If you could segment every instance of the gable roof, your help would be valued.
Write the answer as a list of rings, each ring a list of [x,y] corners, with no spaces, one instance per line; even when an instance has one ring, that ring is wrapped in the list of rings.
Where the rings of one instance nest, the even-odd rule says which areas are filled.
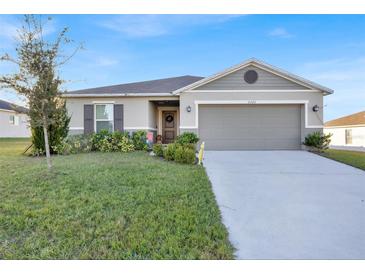
[[[329,121],[325,123],[325,127],[340,126],[360,125],[365,125],[365,111],[363,111],[357,113],[342,117]]]
[[[176,90],[200,80],[204,77],[186,75],[184,76],[168,78],[146,81],[129,83],[102,87],[79,90],[68,92],[63,95],[66,97],[71,97],[74,95],[108,95],[115,94],[113,95],[134,94],[158,94],[163,95],[167,93],[168,95],[172,95],[171,93]]]
[[[19,106],[15,104],[2,100],[0,100],[0,110],[4,110],[13,111],[20,113],[27,113],[28,111],[28,109],[21,106]]]
[[[203,79],[181,88],[173,92],[175,94],[179,94],[184,91],[196,88],[218,79],[243,68],[251,65],[270,72],[306,87],[310,89],[315,89],[323,92],[326,94],[332,94],[333,90],[303,78],[281,69],[273,66],[255,58],[251,58],[237,65],[231,67],[225,70]]]

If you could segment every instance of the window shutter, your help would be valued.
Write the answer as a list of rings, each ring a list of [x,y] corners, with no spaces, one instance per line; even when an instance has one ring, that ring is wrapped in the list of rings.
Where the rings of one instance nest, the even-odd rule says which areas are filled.
[[[115,104],[114,107],[114,131],[123,131],[124,129],[123,120],[124,116],[123,109],[123,104]]]
[[[89,134],[94,132],[94,105],[84,105],[84,134]]]

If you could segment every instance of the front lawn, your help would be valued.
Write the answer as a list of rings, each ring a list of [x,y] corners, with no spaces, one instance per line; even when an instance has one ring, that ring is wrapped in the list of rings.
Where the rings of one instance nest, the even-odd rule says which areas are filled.
[[[19,142],[14,140],[0,140],[0,259],[233,259],[233,249],[228,240],[227,232],[221,221],[220,214],[212,192],[210,183],[203,168],[198,166],[182,165],[153,158],[142,152],[126,153],[93,153],[53,157],[54,170],[50,175],[46,170],[45,159],[20,156],[27,143],[21,148]]]
[[[360,169],[365,170],[365,152],[350,151],[338,150],[330,149],[325,152],[320,155],[322,155],[328,158],[347,164],[356,167]]]
[[[0,138],[0,157],[3,156],[8,156],[21,155],[24,151],[31,143],[30,138]]]

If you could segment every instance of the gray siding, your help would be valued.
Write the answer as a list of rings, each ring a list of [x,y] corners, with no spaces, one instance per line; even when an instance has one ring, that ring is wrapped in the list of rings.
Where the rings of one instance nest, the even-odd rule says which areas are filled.
[[[253,66],[249,66],[247,67],[220,78],[200,87],[196,88],[196,90],[304,90],[309,89],[304,86],[298,84],[289,80]],[[258,73],[258,79],[254,84],[249,84],[244,81],[244,73],[248,70],[252,69]]]
[[[207,150],[261,150],[284,149],[301,149],[301,105],[202,105],[199,110],[199,137],[205,144]]]

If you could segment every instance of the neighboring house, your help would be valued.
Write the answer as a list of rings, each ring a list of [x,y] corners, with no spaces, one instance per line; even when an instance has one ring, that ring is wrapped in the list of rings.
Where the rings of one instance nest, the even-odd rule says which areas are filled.
[[[251,59],[209,77],[185,76],[80,90],[65,94],[68,111],[72,116],[70,124],[70,134],[91,133],[102,129],[131,131],[140,130],[152,131],[156,135],[161,135],[164,143],[172,142],[176,136],[183,132],[194,132],[198,134],[201,141],[205,142],[207,150],[240,150],[301,149],[301,144],[307,134],[314,131],[322,131],[323,125],[323,96],[333,93],[332,90],[255,59]]]
[[[0,99],[0,137],[30,137],[31,133],[30,132],[29,123],[27,114],[27,109],[23,107],[14,104]]]
[[[326,122],[325,124],[324,133],[332,133],[331,142],[331,146],[359,147],[365,147],[365,110],[351,115],[346,116]]]

